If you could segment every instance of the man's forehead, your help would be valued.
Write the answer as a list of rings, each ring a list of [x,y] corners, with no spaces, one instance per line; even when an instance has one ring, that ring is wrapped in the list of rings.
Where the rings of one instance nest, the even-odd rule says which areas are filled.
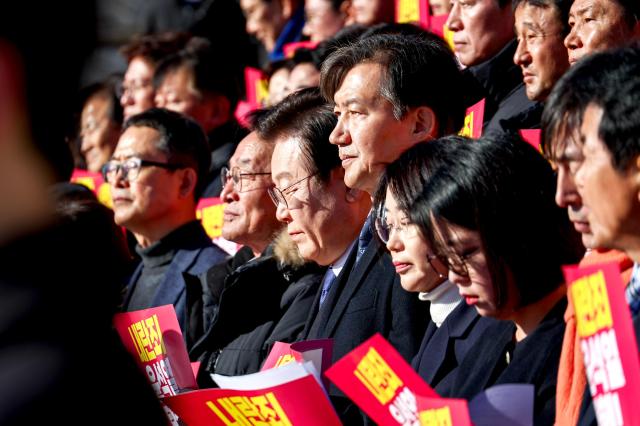
[[[552,27],[562,26],[560,13],[557,7],[553,6],[540,6],[527,3],[523,3],[516,9],[516,27],[520,26],[524,29],[541,30],[539,29],[546,30]]]
[[[270,150],[267,149],[266,142],[259,139],[256,135],[252,133],[240,142],[234,154],[230,160],[230,165],[233,167],[238,167],[249,170],[253,167],[270,162]]]
[[[381,97],[379,88],[383,72],[382,64],[367,62],[356,65],[347,72],[343,80],[334,94],[334,101],[337,106],[345,106],[351,103],[358,102],[377,102]]]

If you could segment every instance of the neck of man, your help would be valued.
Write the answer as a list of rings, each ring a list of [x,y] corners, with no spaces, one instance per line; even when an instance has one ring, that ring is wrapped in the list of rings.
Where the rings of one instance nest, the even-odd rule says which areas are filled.
[[[535,330],[545,317],[562,298],[566,296],[566,286],[563,284],[549,294],[538,301],[519,309],[514,315],[513,320],[516,325],[516,341],[518,342],[524,339]]]
[[[159,241],[170,233],[182,226],[192,221],[196,220],[195,209],[190,212],[186,211],[170,216],[168,215],[154,222],[153,226],[147,226],[142,229],[130,229],[133,233],[139,245],[143,248],[145,248]]]

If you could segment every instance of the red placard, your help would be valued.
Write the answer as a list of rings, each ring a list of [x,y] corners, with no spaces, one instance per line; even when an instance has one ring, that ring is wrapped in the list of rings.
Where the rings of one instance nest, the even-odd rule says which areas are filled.
[[[337,426],[341,424],[324,392],[316,380],[310,375],[280,385],[259,390],[250,390],[246,391],[219,389],[207,389],[185,393],[166,398],[165,402],[188,426],[213,425],[225,426],[232,425],[275,425],[288,426],[292,425],[311,426]]]
[[[303,48],[313,50],[320,44],[316,41],[299,41],[295,42],[288,43],[283,46],[283,53],[286,58],[293,58],[296,50]]]
[[[291,344],[280,342],[275,342],[270,352],[261,369],[262,371],[283,366],[293,362],[300,362],[311,361],[321,377],[331,364],[333,349],[333,339],[317,339],[298,342]],[[330,383],[324,377],[324,384],[327,389]]]
[[[266,105],[268,98],[268,80],[265,74],[261,70],[250,67],[246,67],[245,70],[246,99],[248,103],[252,105],[254,109],[262,107]]]
[[[417,394],[417,404],[419,415],[420,426],[472,426],[467,401],[463,399],[435,398],[423,397]]]
[[[133,356],[137,364],[146,374],[159,398],[174,395],[181,391],[193,389],[198,389],[188,356],[186,346],[177,319],[173,305],[165,305],[158,307],[137,311],[115,314],[114,319],[114,325],[125,347]]]
[[[109,184],[105,182],[101,174],[78,169],[74,169],[70,181],[74,183],[82,184],[94,192],[101,203],[110,208],[114,208],[111,197]]]
[[[468,137],[476,139],[482,135],[482,131],[484,115],[485,99],[483,99],[469,108],[468,107],[465,115],[464,126],[459,133],[459,135]]]
[[[640,418],[637,414],[636,405],[640,397],[640,363],[638,357],[638,349],[629,309],[625,299],[618,264],[608,263],[584,267],[568,266],[564,268],[565,279],[569,283],[568,294],[575,309],[576,324],[585,362],[585,367],[597,419],[600,424],[615,425],[640,425]]]
[[[215,239],[221,236],[223,223],[223,215],[225,204],[219,197],[212,197],[208,198],[201,198],[196,208],[196,216],[202,223],[203,227],[211,239]]]
[[[528,142],[530,144],[540,152],[541,152],[540,140],[541,140],[541,129],[523,129],[518,131],[519,132],[524,141]]]
[[[416,396],[420,395],[425,397],[438,398],[434,390],[426,384],[396,350],[381,336],[381,335],[376,334],[337,362],[326,372],[326,376],[377,423],[386,425],[401,424],[414,424],[419,418]]]
[[[430,21],[430,31],[444,39],[452,50],[454,50],[453,37],[453,31],[449,30],[446,24],[448,18],[448,14],[446,15],[431,16]]]
[[[415,23],[423,28],[428,29],[430,28],[430,19],[431,19],[428,0],[396,0],[395,5],[395,14],[396,22],[401,23]]]

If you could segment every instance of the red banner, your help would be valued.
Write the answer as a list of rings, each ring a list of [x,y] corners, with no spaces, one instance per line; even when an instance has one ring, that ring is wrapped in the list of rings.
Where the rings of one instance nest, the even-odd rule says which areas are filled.
[[[470,426],[472,425],[466,400],[462,399],[436,398],[430,398],[417,395],[417,404],[419,415],[420,426]]]
[[[565,279],[569,283],[568,294],[575,310],[578,337],[580,337],[586,372],[597,418],[600,424],[615,425],[640,425],[640,417],[636,412],[638,400],[640,400],[640,363],[638,357],[638,349],[629,309],[625,299],[618,264],[602,264],[584,267],[570,266],[564,268]]]
[[[101,174],[78,169],[74,169],[73,173],[71,177],[71,182],[81,184],[93,191],[100,202],[109,208],[113,208],[109,184],[105,182]]]
[[[541,129],[523,129],[519,131],[520,135],[523,139],[525,141],[530,144],[540,152],[541,152],[540,140],[541,140]]]
[[[293,425],[310,426],[337,426],[341,424],[324,392],[316,380],[311,375],[279,385],[259,390],[245,390],[207,389],[185,393],[166,398],[165,402],[188,426],[213,425],[225,426],[234,425],[268,425],[289,426]]]
[[[254,109],[265,106],[268,99],[268,79],[262,71],[256,68],[246,67],[245,70],[246,99],[248,103],[254,106]]]
[[[137,311],[115,314],[114,319],[114,325],[126,349],[133,355],[136,362],[147,376],[159,398],[174,395],[183,390],[198,389],[188,356],[186,346],[179,326],[173,305],[164,306]]]
[[[483,124],[485,103],[485,99],[483,99],[467,109],[465,116],[464,125],[463,129],[459,133],[459,135],[468,137],[476,139],[481,137]]]
[[[312,50],[317,47],[319,43],[316,41],[300,41],[298,42],[294,42],[288,43],[283,46],[283,53],[286,58],[293,58],[295,51],[301,48]]]
[[[431,398],[440,398],[433,389],[425,383],[395,349],[381,336],[381,335],[376,334],[337,362],[326,372],[326,376],[377,423],[385,425],[400,424],[415,424],[419,419],[417,400],[418,395]]]
[[[316,370],[322,377],[331,364],[333,348],[333,339],[318,339],[298,342],[291,344],[280,342],[275,342],[267,358],[263,364],[261,371],[279,367],[295,362],[303,362],[308,361],[312,362]],[[328,388],[329,383],[326,378],[323,379],[325,388]]]
[[[218,197],[212,197],[210,198],[204,198],[200,200],[196,208],[196,216],[202,223],[203,227],[211,239],[215,239],[221,236],[223,223],[224,202]]]

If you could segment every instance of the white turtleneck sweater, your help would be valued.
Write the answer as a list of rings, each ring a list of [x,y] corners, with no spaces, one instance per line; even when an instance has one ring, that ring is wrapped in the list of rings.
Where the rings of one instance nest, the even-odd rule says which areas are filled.
[[[421,301],[430,301],[430,311],[431,319],[435,324],[439,328],[448,316],[458,305],[462,300],[457,288],[457,286],[448,280],[446,280],[430,292],[420,292],[418,296]]]

